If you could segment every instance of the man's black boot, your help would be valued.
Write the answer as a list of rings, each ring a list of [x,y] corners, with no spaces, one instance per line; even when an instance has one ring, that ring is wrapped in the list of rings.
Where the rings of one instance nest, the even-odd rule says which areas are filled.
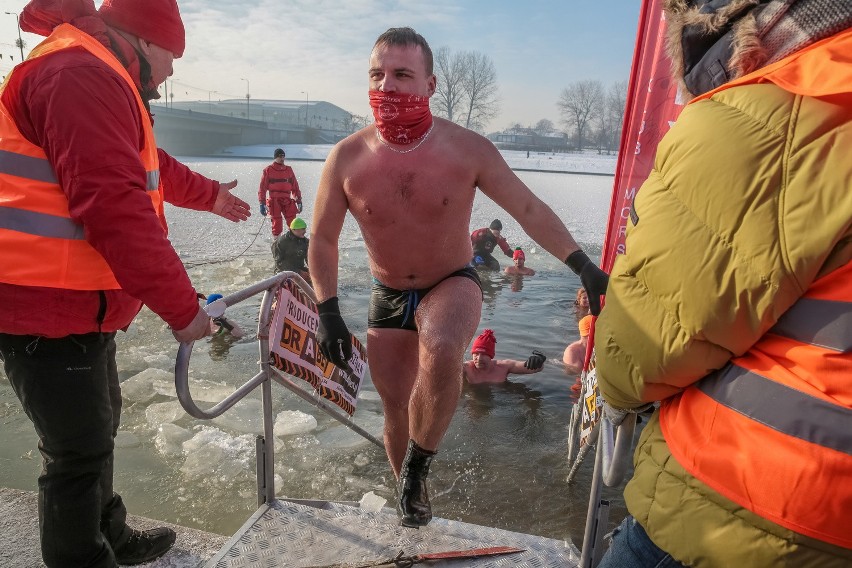
[[[426,482],[431,461],[436,452],[427,451],[417,445],[413,440],[409,440],[406,454],[400,471],[399,500],[398,507],[401,517],[401,525],[409,527],[418,527],[427,525],[432,518],[431,505],[429,500]]]
[[[118,565],[135,565],[149,562],[165,554],[172,546],[176,539],[176,532],[164,526],[152,529],[143,531],[132,530],[128,538],[112,548]]]

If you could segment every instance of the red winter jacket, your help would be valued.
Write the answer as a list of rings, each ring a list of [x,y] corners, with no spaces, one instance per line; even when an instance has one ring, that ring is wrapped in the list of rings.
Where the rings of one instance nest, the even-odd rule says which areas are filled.
[[[275,197],[280,197],[282,192],[286,198],[292,193],[294,201],[301,202],[302,198],[298,182],[292,169],[289,165],[279,164],[274,162],[264,169],[259,186],[258,198],[260,203],[266,203],[267,191],[271,194],[276,193]]]
[[[131,87],[103,62],[81,49],[70,49],[34,60],[33,64],[13,71],[1,98],[24,136],[44,150],[68,199],[73,218],[84,226],[86,238],[105,258],[123,289],[105,291],[106,311],[100,330],[104,332],[127,328],[143,303],[175,329],[185,328],[192,320],[199,309],[196,294],[179,257],[164,234],[145,189],[147,177],[139,155],[143,142],[142,121],[151,117],[140,115]],[[101,307],[99,292],[20,286],[0,283],[0,333],[27,334],[54,337],[98,331],[97,316]],[[214,206],[220,183],[196,174],[160,149],[158,154],[166,201],[175,205],[208,212]],[[133,78],[138,77],[138,61],[125,41],[118,38]],[[107,36],[95,36],[109,47]]]

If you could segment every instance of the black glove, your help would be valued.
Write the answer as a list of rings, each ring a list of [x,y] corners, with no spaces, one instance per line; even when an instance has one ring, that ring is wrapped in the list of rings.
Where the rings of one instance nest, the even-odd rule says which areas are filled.
[[[533,350],[532,355],[529,357],[524,366],[528,369],[533,370],[540,370],[546,360],[546,356],[538,350]]]
[[[593,263],[583,251],[577,250],[568,257],[565,262],[573,272],[579,276],[582,284],[587,293],[591,314],[595,316],[599,316],[601,309],[600,296],[605,296],[608,284],[609,276]]]
[[[300,200],[296,202],[296,204],[297,212],[300,213],[304,210],[303,209],[302,201]]]
[[[352,357],[352,345],[348,329],[340,313],[337,297],[333,297],[317,304],[317,308],[320,320],[316,334],[316,340],[323,355],[336,366],[348,372],[353,372],[347,361]]]

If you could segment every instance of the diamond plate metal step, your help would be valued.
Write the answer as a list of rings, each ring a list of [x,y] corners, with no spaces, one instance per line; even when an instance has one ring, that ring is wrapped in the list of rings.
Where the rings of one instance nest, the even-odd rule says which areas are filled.
[[[261,507],[207,564],[204,568],[268,568],[287,567],[300,568],[345,563],[367,562],[382,558],[392,558],[401,550],[407,555],[500,546],[512,546],[525,549],[522,553],[478,559],[431,561],[428,566],[448,566],[480,568],[492,567],[565,568],[579,566],[579,550],[569,541],[562,541],[460,522],[436,518],[426,527],[419,529],[402,527],[394,511],[386,508],[379,512],[365,512],[357,506],[321,501],[297,500],[276,500]]]

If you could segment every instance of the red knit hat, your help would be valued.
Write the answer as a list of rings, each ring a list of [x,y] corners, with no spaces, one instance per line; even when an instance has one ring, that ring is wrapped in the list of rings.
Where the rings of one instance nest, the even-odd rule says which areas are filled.
[[[521,248],[516,248],[514,252],[513,253],[513,260],[518,260],[519,258],[523,260],[525,260],[525,254]]]
[[[178,58],[183,55],[185,47],[185,31],[176,0],[104,0],[98,12],[102,18],[108,25],[132,34],[170,51]]]
[[[474,340],[471,352],[472,354],[481,353],[486,355],[490,358],[493,359],[495,355],[495,351],[496,339],[491,329],[486,329]]]

